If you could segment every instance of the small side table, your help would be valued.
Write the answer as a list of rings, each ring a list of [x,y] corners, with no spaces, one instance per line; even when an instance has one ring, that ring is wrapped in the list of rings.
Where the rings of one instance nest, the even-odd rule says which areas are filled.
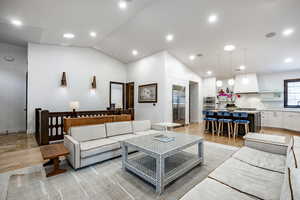
[[[45,145],[40,147],[41,153],[42,155],[44,160],[49,159],[50,159],[50,162],[48,163],[53,163],[54,168],[53,168],[52,172],[48,173],[47,176],[48,177],[56,175],[64,172],[68,170],[64,169],[60,169],[59,166],[59,161],[60,163],[59,157],[61,156],[65,156],[69,154],[69,152],[64,145],[65,144],[52,144],[48,145]]]
[[[182,124],[169,122],[159,122],[161,123],[157,123],[151,124],[155,127],[159,127],[164,130],[167,131],[168,131],[169,128],[174,128],[182,126]]]

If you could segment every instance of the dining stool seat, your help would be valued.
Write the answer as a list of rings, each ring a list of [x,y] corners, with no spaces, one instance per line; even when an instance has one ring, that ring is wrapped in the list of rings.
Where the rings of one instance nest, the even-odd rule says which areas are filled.
[[[244,124],[248,124],[251,122],[248,120],[234,120],[234,123]]]
[[[214,112],[210,111],[203,111],[203,115],[206,117],[203,118],[204,122],[204,127],[205,131],[208,131],[209,129],[209,125],[211,125],[212,134],[214,135],[215,131],[217,131],[217,123],[218,119],[216,118],[214,118]]]
[[[238,118],[233,121],[234,125],[234,132],[233,136],[234,138],[238,135],[239,125],[244,125],[245,133],[246,135],[249,131],[249,127],[250,121],[246,119],[248,118],[248,113],[244,112],[235,112],[237,113],[233,113],[233,117]]]
[[[218,121],[218,137],[222,131],[223,134],[224,130],[224,124],[227,124],[227,129],[228,137],[230,138],[231,135],[233,131],[233,125],[232,127],[233,120],[231,119],[227,119],[226,117],[230,117],[231,115],[231,113],[229,112],[219,112],[216,114],[220,117],[224,117],[226,118],[219,118]]]

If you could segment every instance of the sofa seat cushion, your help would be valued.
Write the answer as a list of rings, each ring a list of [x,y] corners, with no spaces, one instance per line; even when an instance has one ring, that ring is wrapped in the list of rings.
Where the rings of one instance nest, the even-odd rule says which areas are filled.
[[[106,132],[104,123],[99,125],[91,125],[81,126],[71,127],[69,130],[69,134],[76,140],[80,142],[104,138],[106,137]]]
[[[285,173],[286,156],[277,154],[274,154],[262,151],[247,147],[243,147],[233,155],[234,158],[247,163],[254,166],[269,170],[274,171],[281,173]]]
[[[161,131],[153,130],[150,130],[146,131],[142,131],[134,132],[134,134],[141,135],[145,135],[156,134],[161,133]]]
[[[104,124],[106,125],[107,136],[110,137],[120,135],[133,133],[132,126],[132,122],[130,121],[127,121],[123,122],[118,122],[108,123]]]
[[[243,137],[245,138],[243,139],[247,140],[252,141],[265,143],[278,145],[287,146],[288,146],[290,139],[290,137],[288,136],[272,135],[268,134],[254,133],[249,133]]]
[[[82,159],[83,158],[91,156],[105,152],[115,150],[121,148],[120,143],[114,140],[108,139],[101,139],[97,140],[94,140],[83,142],[80,143],[81,155]]]
[[[125,134],[127,135],[123,135],[111,137],[109,139],[120,142],[128,139],[136,137],[140,137],[142,135],[130,134]]]
[[[146,131],[151,129],[151,121],[149,120],[141,120],[139,121],[132,121],[132,125],[133,131],[134,132]]]
[[[210,177],[228,186],[238,190],[245,193],[261,199],[271,200],[275,200],[280,198],[280,193],[283,181],[284,175],[280,173],[271,171],[256,167],[240,161],[234,158],[231,158],[226,161],[219,167],[212,172],[209,176]]]
[[[300,199],[300,169],[292,168],[287,168],[285,177],[284,178],[283,186],[282,188],[280,200],[293,200]]]
[[[249,196],[231,188],[212,179],[208,178],[206,178],[201,182],[193,188],[180,199],[181,200],[222,200],[253,200],[253,198],[249,197]]]

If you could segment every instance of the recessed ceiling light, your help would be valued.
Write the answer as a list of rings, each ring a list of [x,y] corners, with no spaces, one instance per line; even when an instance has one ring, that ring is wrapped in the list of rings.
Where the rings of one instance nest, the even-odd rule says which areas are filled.
[[[4,58],[3,59],[8,62],[12,62],[16,59],[14,57],[10,56],[4,56]]]
[[[289,36],[293,34],[294,33],[294,29],[289,28],[284,30],[283,29],[282,35],[285,36]]]
[[[190,55],[189,58],[190,60],[194,60],[195,59],[195,55]]]
[[[238,68],[241,70],[245,70],[246,68],[246,66],[244,65],[242,65]]]
[[[122,10],[126,10],[127,8],[127,2],[124,0],[120,0],[119,4],[119,8]]]
[[[218,16],[216,15],[210,15],[208,18],[208,22],[211,24],[216,23],[218,20]]]
[[[134,56],[138,55],[138,51],[137,50],[133,50],[132,53]]]
[[[174,35],[173,34],[169,34],[166,36],[166,40],[169,42],[173,41],[174,39]]]
[[[22,21],[14,19],[15,20],[11,20],[11,24],[15,26],[22,26],[23,25]]]
[[[212,71],[207,71],[207,73],[206,71],[207,75],[211,75],[212,73]]]
[[[92,31],[91,33],[90,31],[90,36],[92,37],[96,37],[97,35],[97,33]]]
[[[216,83],[217,88],[218,87],[222,87],[223,83],[221,80],[217,80]]]
[[[235,82],[234,79],[229,79],[228,81],[228,85],[233,86]]]
[[[286,63],[292,63],[293,62],[293,58],[287,58],[283,61]]]
[[[233,45],[228,45],[224,46],[224,51],[234,51],[236,47]]]
[[[76,36],[74,34],[70,33],[67,33],[63,34],[63,37],[68,39],[72,39]]]

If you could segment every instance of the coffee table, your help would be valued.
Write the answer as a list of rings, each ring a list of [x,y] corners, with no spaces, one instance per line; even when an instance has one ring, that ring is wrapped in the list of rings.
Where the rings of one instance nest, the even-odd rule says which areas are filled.
[[[62,144],[53,144],[41,146],[40,149],[42,155],[44,159],[44,160],[49,159],[50,159],[50,162],[47,162],[52,164],[53,162],[54,167],[52,171],[53,172],[48,173],[47,176],[48,177],[56,175],[62,173],[66,171],[66,169],[60,169],[59,166],[59,157],[61,156],[65,156],[69,154],[69,152],[64,145],[64,144],[60,143]]]
[[[189,135],[181,133],[169,132],[161,132],[161,133],[137,137],[122,141],[122,166],[123,170],[128,170],[154,185],[156,188],[156,192],[160,194],[163,192],[165,186],[193,168],[203,162],[203,138],[198,136]],[[169,142],[162,142],[155,139],[156,135],[165,135],[169,137],[174,137],[174,140]],[[183,150],[193,145],[197,145],[198,147],[196,154],[189,153]],[[138,154],[128,156],[128,148],[143,152]]]

